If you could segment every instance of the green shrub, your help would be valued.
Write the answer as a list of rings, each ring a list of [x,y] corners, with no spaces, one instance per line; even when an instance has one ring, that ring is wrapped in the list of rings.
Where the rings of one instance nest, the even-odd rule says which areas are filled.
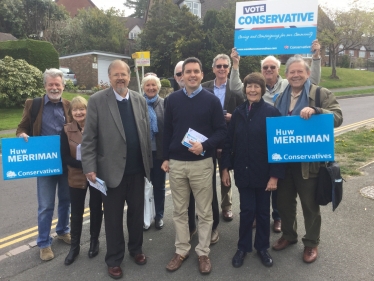
[[[341,67],[344,68],[350,68],[350,57],[347,55],[343,55],[341,61]]]
[[[71,92],[77,92],[78,88],[79,87],[74,86],[73,82],[70,80],[65,80],[65,86],[64,90]]]
[[[24,40],[20,40],[8,41],[0,42],[0,59],[3,59],[5,56],[9,56],[15,59],[24,59],[30,64],[36,67],[43,72],[47,69],[52,68],[59,68],[59,58],[58,54],[53,45],[48,42],[28,39]]]
[[[109,88],[109,84],[105,82],[105,83],[102,81],[99,82],[101,83],[96,86],[92,88],[93,93],[95,93],[99,91],[103,90],[107,88]]]
[[[45,91],[43,83],[42,72],[37,68],[29,64],[24,60],[15,60],[7,55],[5,58],[0,60],[0,107],[19,107],[23,105],[28,98],[34,98],[42,95]]]
[[[160,80],[161,84],[161,87],[171,87],[171,84],[169,80],[167,79],[162,79]]]

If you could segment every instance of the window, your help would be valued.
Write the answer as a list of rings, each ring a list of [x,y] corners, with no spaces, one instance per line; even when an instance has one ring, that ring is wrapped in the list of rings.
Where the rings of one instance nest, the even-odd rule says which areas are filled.
[[[130,32],[129,37],[129,39],[136,39],[138,34],[134,32]]]
[[[329,54],[330,49],[329,48],[325,48],[325,55],[328,56]]]
[[[349,50],[349,54],[350,56],[354,56],[354,50]]]
[[[374,52],[370,52],[370,57],[373,58],[374,58]]]
[[[361,58],[365,58],[366,56],[366,50],[364,46],[363,45],[360,49],[359,53],[359,57]]]
[[[185,5],[189,8],[189,9],[191,13],[201,18],[201,4],[197,2],[191,1],[184,1],[184,3],[181,3]]]

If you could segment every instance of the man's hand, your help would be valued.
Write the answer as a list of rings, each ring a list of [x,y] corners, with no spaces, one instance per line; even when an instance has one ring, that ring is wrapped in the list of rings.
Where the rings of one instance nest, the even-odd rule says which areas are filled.
[[[232,114],[228,113],[227,112],[224,116],[224,117],[226,121],[226,122],[230,122],[231,120]]]
[[[222,172],[221,180],[224,185],[228,187],[231,184],[230,175],[227,168],[225,169],[223,169]]]
[[[161,169],[166,172],[169,173],[169,162],[170,161],[166,160],[162,163]]]
[[[301,110],[300,115],[300,117],[307,120],[308,119],[312,116],[310,115],[316,114],[315,110],[313,108],[309,107],[305,107]]]
[[[191,152],[197,155],[200,155],[203,151],[203,147],[201,143],[200,142],[196,142],[189,140],[190,144],[192,144],[192,147],[188,149]]]
[[[312,42],[312,48],[311,46],[312,52],[314,52],[312,57],[314,58],[312,59],[319,59],[320,57],[320,49],[321,47],[318,41],[318,39],[317,39]]]
[[[237,70],[239,69],[239,65],[240,57],[237,51],[236,52],[236,48],[232,48],[231,56],[230,54],[233,63],[232,68],[233,66],[233,69]]]
[[[271,177],[268,182],[265,191],[275,191],[277,188],[277,184],[278,178],[272,177]]]
[[[85,174],[87,179],[92,182],[95,183],[96,181],[96,172],[91,172],[86,174]]]
[[[24,142],[28,142],[28,137],[29,137],[26,133],[22,133],[18,135],[18,137],[22,138],[26,141]]]

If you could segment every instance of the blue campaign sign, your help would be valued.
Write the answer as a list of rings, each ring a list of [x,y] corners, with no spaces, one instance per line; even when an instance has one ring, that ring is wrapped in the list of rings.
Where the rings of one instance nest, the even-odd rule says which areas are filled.
[[[236,2],[234,45],[240,56],[256,55],[310,53],[312,52],[311,47],[313,40],[316,39],[318,11],[318,0],[303,1],[297,0],[288,0],[286,5],[281,1],[268,1]]]
[[[321,114],[319,115],[312,115],[310,119],[306,120],[298,116],[288,116],[272,118],[267,118],[266,122],[267,130],[268,159],[269,163],[290,162],[315,162],[334,161],[334,125],[333,114]]]
[[[3,176],[4,180],[8,180],[35,177],[63,174],[60,149],[60,135],[51,136],[29,137],[26,143],[23,138],[12,138],[2,139],[3,169]]]

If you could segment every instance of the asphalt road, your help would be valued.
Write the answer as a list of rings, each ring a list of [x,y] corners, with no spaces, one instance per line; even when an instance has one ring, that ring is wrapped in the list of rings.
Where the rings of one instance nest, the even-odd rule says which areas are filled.
[[[373,201],[359,195],[359,188],[374,184],[373,165],[365,169],[369,172],[364,176],[350,179],[345,185],[344,199],[341,206],[332,214],[331,206],[322,207],[323,223],[319,259],[313,264],[307,265],[302,262],[302,242],[281,252],[270,251],[275,261],[273,268],[265,268],[254,253],[248,255],[242,268],[236,269],[231,266],[231,257],[235,253],[238,234],[238,192],[234,187],[234,221],[228,223],[221,221],[219,227],[220,241],[211,247],[212,273],[205,278],[209,280],[225,280],[229,279],[249,280],[374,280],[374,274],[371,269],[374,256],[372,249],[373,243]],[[55,253],[55,259],[49,262],[42,262],[39,258],[39,248],[33,247],[37,231],[36,224],[37,207],[36,198],[36,179],[3,181],[0,173],[0,280],[108,280],[104,261],[105,253],[105,233],[103,228],[101,235],[101,253],[95,258],[89,261],[87,254],[89,244],[88,223],[84,227],[81,254],[75,263],[67,268],[63,263],[69,247],[56,239],[52,246]],[[146,266],[137,266],[126,253],[124,263],[125,279],[134,280],[196,280],[202,278],[198,271],[197,257],[192,251],[190,257],[176,273],[166,273],[165,266],[174,253],[174,229],[172,221],[172,205],[171,196],[166,196],[165,228],[159,232],[153,228],[144,234],[144,251],[149,258]],[[339,100],[343,110],[344,118],[343,127],[367,119],[374,118],[372,107],[374,103],[374,96]],[[303,224],[301,219],[299,223],[300,234],[303,234]],[[193,237],[192,249],[197,245],[197,237]],[[272,234],[271,241],[276,240],[280,234]]]

